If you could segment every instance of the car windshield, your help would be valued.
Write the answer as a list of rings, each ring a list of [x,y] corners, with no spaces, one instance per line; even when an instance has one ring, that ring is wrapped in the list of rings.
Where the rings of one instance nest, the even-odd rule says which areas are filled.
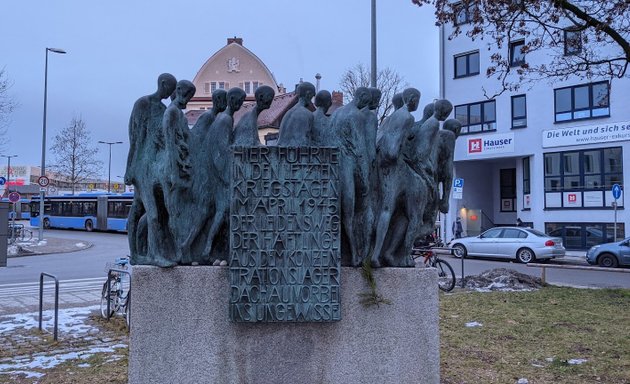
[[[536,236],[541,237],[547,237],[549,236],[540,231],[530,228],[524,228],[524,230],[530,233],[531,233]]]

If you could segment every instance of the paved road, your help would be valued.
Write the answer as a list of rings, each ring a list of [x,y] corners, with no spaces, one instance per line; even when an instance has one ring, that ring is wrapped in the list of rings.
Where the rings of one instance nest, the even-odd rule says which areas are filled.
[[[7,268],[0,268],[0,285],[15,283],[35,282],[39,280],[40,272],[46,272],[56,275],[60,280],[105,277],[105,263],[114,261],[118,257],[128,255],[129,251],[126,234],[116,233],[105,233],[62,230],[47,230],[45,236],[68,239],[74,239],[78,241],[91,242],[93,246],[84,250],[67,253],[16,257],[7,259]]]

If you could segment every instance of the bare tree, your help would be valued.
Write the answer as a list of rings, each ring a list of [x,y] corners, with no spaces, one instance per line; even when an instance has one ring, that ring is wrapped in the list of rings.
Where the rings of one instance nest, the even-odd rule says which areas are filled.
[[[54,137],[54,143],[51,149],[55,153],[56,159],[56,163],[50,167],[55,171],[68,179],[72,186],[72,193],[75,193],[76,184],[98,177],[102,168],[103,163],[95,158],[99,148],[92,146],[90,133],[81,117],[75,117],[71,120],[70,124]]]
[[[486,75],[498,79],[502,87],[493,96],[508,91],[517,90],[521,84],[531,84],[542,79],[555,80],[565,80],[573,75],[582,78],[621,78],[629,76],[627,71],[630,61],[630,2],[625,0],[464,0],[457,2],[450,0],[411,0],[416,5],[434,5],[438,24],[453,24],[454,28],[450,38],[463,34],[473,39],[482,39],[487,42],[492,64],[486,69]],[[535,64],[522,60],[516,65],[510,60],[509,43],[524,38],[524,44],[520,46],[520,55],[532,55],[539,52],[541,59]]]
[[[389,68],[386,68],[377,72],[377,87],[382,93],[381,101],[377,110],[377,116],[380,124],[384,119],[388,115],[394,110],[391,104],[391,100],[394,94],[401,92],[404,88],[408,86],[402,77],[395,71]],[[347,103],[354,98],[354,92],[358,87],[370,87],[370,72],[361,62],[353,67],[346,70],[342,76],[340,82],[340,87],[344,94],[344,98]]]
[[[12,83],[7,77],[4,67],[0,71],[0,151],[4,150],[8,141],[7,134],[7,128],[9,120],[9,116],[18,104],[16,102],[9,93]]]

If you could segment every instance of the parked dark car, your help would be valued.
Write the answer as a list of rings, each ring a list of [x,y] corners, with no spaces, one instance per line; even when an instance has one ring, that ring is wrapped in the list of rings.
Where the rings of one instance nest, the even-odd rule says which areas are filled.
[[[621,241],[592,246],[587,252],[586,259],[589,264],[612,268],[620,266],[630,266],[630,237]]]

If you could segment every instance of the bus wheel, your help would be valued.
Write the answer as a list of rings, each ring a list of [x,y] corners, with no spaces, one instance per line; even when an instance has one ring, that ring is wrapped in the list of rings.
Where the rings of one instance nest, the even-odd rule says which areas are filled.
[[[50,227],[50,222],[48,218],[44,218],[43,223],[43,225],[45,229],[49,229]]]
[[[85,227],[86,231],[91,232],[92,232],[94,228],[93,229],[93,224],[92,220],[86,220],[85,225]]]

